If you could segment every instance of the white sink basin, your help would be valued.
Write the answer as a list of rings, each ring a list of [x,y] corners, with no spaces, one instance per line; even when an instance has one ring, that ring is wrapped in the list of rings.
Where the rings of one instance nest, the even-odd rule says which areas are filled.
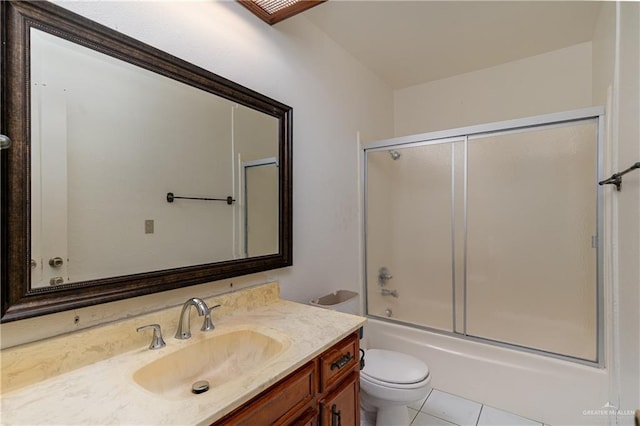
[[[281,353],[290,345],[289,339],[283,334],[275,330],[256,327],[249,327],[223,332],[214,331],[213,335],[162,357],[137,370],[133,375],[134,382],[152,393],[171,398],[180,397],[184,398],[197,396],[190,391],[195,382],[206,380],[209,384],[209,391],[256,370]]]

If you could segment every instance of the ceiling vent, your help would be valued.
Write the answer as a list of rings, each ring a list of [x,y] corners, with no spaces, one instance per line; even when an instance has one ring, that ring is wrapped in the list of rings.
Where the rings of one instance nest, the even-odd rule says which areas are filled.
[[[261,19],[271,25],[281,21],[327,1],[328,0],[236,0],[241,4]]]

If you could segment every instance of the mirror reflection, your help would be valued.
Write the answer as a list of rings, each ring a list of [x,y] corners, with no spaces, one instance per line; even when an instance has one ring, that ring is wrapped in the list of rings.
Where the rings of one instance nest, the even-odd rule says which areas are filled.
[[[277,118],[235,103],[199,89],[35,29],[31,27],[31,287],[35,288],[278,253],[279,184],[278,175],[279,122]],[[169,191],[177,197],[218,198],[224,201],[197,200],[178,198],[171,203],[166,200]]]

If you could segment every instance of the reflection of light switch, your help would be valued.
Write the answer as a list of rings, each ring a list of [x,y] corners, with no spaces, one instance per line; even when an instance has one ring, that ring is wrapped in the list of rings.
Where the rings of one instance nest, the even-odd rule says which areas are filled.
[[[154,220],[145,220],[145,233],[148,234],[153,234],[154,232]]]

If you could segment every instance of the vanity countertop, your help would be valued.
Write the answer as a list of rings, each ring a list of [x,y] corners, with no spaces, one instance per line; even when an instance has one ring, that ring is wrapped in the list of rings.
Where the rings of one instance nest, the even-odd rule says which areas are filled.
[[[209,424],[228,413],[300,367],[364,324],[365,318],[277,299],[251,309],[229,310],[218,316],[214,315],[215,330],[205,333],[200,331],[198,321],[192,324],[193,338],[183,341],[175,339],[169,332],[165,332],[166,347],[159,350],[150,350],[145,346],[1,395],[2,424],[63,424],[102,425],[109,424],[180,425]],[[247,325],[285,334],[291,343],[283,352],[258,368],[202,394],[168,398],[149,392],[134,382],[133,375],[136,370],[165,355],[218,333],[224,333]]]

